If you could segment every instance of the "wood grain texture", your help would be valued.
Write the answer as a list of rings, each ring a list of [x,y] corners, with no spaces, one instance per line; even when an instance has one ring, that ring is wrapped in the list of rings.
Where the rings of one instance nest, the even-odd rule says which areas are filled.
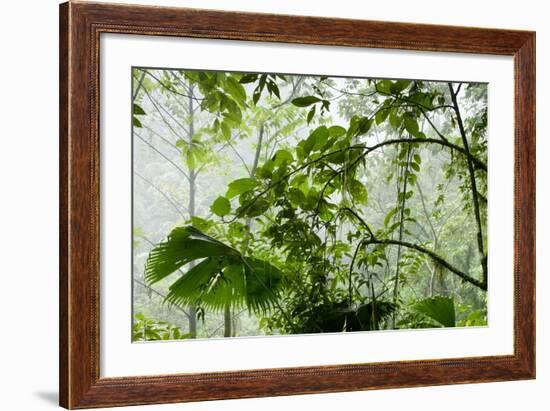
[[[60,404],[68,409],[267,396],[511,380],[535,378],[535,34],[531,32],[338,19],[211,11],[191,9],[70,2],[60,5]],[[311,367],[158,376],[148,377],[100,378],[99,367],[99,120],[99,50],[101,33],[118,33],[293,43],[449,52],[480,53],[515,56],[515,248],[514,355],[507,356]]]

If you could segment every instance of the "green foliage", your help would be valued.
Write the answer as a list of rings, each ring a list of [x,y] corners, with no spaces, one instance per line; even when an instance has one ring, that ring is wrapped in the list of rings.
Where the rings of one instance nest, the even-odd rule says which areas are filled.
[[[172,164],[183,168],[180,185],[165,164],[150,169],[172,188],[163,198],[176,197],[172,205],[189,204],[183,219],[168,219],[143,233],[154,231],[153,239],[168,237],[149,248],[142,239],[135,245],[147,257],[144,274],[147,285],[161,287],[169,304],[197,308],[201,319],[230,310],[244,310],[255,318],[266,333],[295,333],[361,331],[397,328],[479,326],[487,324],[485,290],[475,281],[483,277],[474,208],[467,157],[477,159],[475,174],[480,201],[487,196],[486,170],[487,140],[486,87],[465,85],[459,97],[470,149],[468,154],[459,133],[447,83],[402,80],[338,79],[326,77],[196,71],[164,72],[156,85],[155,93],[179,93],[158,111],[138,93],[133,110],[135,131],[140,134],[162,122],[166,127],[147,136],[152,140],[162,133],[161,154],[174,148],[179,157]],[[480,213],[483,244],[486,250],[486,207],[483,202]],[[161,212],[156,204],[141,211],[146,221]],[[189,93],[196,110],[182,107],[181,99]],[[186,186],[192,179],[196,185],[192,190]],[[145,82],[149,94],[154,88]]]
[[[227,197],[219,196],[212,204],[210,208],[212,212],[218,216],[222,217],[230,213],[231,209],[231,204]]]
[[[270,263],[251,257],[246,257],[236,250],[190,226],[175,228],[164,242],[157,244],[150,252],[145,269],[145,277],[148,283],[152,285],[165,278],[189,263],[197,264],[192,266],[171,285],[166,300],[176,305],[196,304],[215,311],[223,310],[226,306],[237,307],[245,306],[252,311],[261,312],[267,310],[275,304],[277,299],[277,289],[281,279],[281,272]]]
[[[348,182],[349,186],[348,190],[356,203],[362,205],[366,205],[368,198],[368,193],[366,188],[364,184],[357,180],[353,179]]]
[[[191,338],[191,333],[182,333],[180,328],[164,321],[155,320],[145,317],[143,314],[139,313],[134,316],[134,320],[132,330],[132,341],[145,341],[168,340],[178,340]]]
[[[251,190],[256,187],[258,183],[255,179],[251,178],[244,178],[238,179],[233,181],[229,183],[227,192],[226,197],[230,199],[234,197],[242,194]]]
[[[142,128],[142,124],[138,117],[136,116],[141,116],[146,114],[144,110],[138,104],[134,103],[133,106],[133,114],[132,118],[133,126],[138,128]]]
[[[282,330],[286,333],[303,333],[367,331],[376,330],[380,329],[389,318],[395,310],[395,306],[390,302],[381,301],[374,304],[371,302],[361,305],[356,308],[350,308],[347,302],[343,301],[334,301],[314,305],[310,305],[306,303],[298,304],[292,309],[292,321],[290,322],[283,317],[275,316],[268,318],[264,318],[262,325],[270,331],[274,329]]]
[[[246,92],[243,86],[233,77],[228,77],[226,82],[225,88],[229,95],[239,102],[244,102],[247,97]]]
[[[437,296],[415,302],[413,306],[413,309],[422,314],[434,320],[442,326],[445,327],[455,327],[456,322],[455,315],[454,299],[452,298]]]
[[[296,98],[292,100],[292,104],[298,107],[306,107],[321,101],[322,100],[314,96],[304,96],[306,97],[302,97]]]

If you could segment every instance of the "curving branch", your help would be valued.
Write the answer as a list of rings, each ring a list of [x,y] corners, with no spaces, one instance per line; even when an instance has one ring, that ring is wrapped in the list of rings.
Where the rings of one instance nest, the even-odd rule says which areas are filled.
[[[258,199],[264,195],[271,189],[284,181],[289,177],[313,164],[320,162],[335,154],[351,150],[365,150],[353,163],[349,165],[349,168],[353,167],[355,164],[373,151],[381,147],[388,145],[406,143],[431,143],[440,145],[451,148],[470,158],[473,164],[479,169],[486,171],[487,167],[485,163],[475,157],[463,148],[443,140],[426,138],[402,138],[400,139],[393,139],[382,142],[372,146],[366,146],[362,144],[352,146],[332,151],[322,155],[315,159],[305,163],[281,177],[280,179],[270,184],[256,195],[251,201],[241,207],[241,213],[253,205]],[[333,175],[330,179],[331,180],[345,171],[344,167]],[[232,220],[226,222],[234,221],[239,216],[235,216]]]
[[[465,156],[470,159],[475,168],[480,170],[487,171],[487,165],[482,161],[474,156],[467,150],[459,146],[444,140],[428,138],[414,138],[410,139],[406,138],[399,139],[393,139],[387,140],[370,147],[364,147],[370,151],[386,145],[406,143],[418,143],[422,144],[425,143],[436,144],[450,148],[457,151]]]
[[[377,244],[396,245],[415,250],[429,256],[431,259],[447,269],[465,281],[487,292],[487,283],[476,279],[455,267],[445,260],[445,259],[434,252],[423,247],[406,241],[401,241],[390,239],[381,239],[371,238],[363,241],[366,244]]]

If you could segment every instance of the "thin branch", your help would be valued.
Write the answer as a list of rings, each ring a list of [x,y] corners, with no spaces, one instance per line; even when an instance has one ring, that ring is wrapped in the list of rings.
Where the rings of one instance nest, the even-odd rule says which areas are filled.
[[[134,170],[134,174],[141,178],[141,179],[147,183],[160,194],[171,204],[181,217],[185,220],[185,216],[184,214],[174,200],[173,200],[165,193],[153,183],[140,174]],[[184,208],[183,205],[182,208]]]
[[[194,96],[195,95],[192,96],[188,94],[181,93],[165,85],[159,78],[155,76],[151,73],[149,71],[143,70],[143,72],[147,74],[157,81],[163,88],[172,93],[181,96],[191,98],[199,102],[205,99],[200,99]]]
[[[424,109],[420,108],[420,110],[422,114],[428,122],[432,128],[439,137],[446,142],[448,142],[448,140],[439,130],[428,116],[425,111]]]
[[[241,161],[243,165],[246,169],[248,174],[252,174],[250,172],[250,170],[244,159],[236,149],[230,141],[229,140],[227,145],[233,150],[233,151]]]
[[[295,93],[297,90],[299,86],[303,81],[304,77],[300,77],[295,84],[294,82],[293,84],[293,88],[287,99],[271,107],[270,106],[270,110],[274,110],[279,108],[284,105],[285,105],[291,101],[295,95]]]
[[[143,287],[149,290],[160,297],[165,301],[166,301],[167,296],[163,294],[151,287],[146,284],[135,278],[134,277],[134,282]],[[190,317],[189,313],[187,313],[182,307],[178,306],[180,305],[170,304],[185,314],[188,318]]]
[[[153,128],[150,127],[145,125],[143,128],[147,129],[150,132],[161,139],[163,141],[172,148],[174,149],[179,153],[177,154],[181,153],[180,149],[172,142],[164,137],[153,129]]]
[[[213,332],[208,335],[208,338],[210,338],[214,336],[217,332],[221,330],[222,326],[223,328],[225,324],[223,323],[217,327]],[[238,313],[233,316],[233,318],[237,318],[238,317],[243,313],[247,311],[247,309],[243,309]]]
[[[145,77],[145,73],[142,73],[142,74],[138,82],[138,84],[132,96],[132,102],[134,102],[138,94],[140,89],[141,89],[144,77]]]
[[[348,288],[348,295],[349,305],[351,308],[353,297],[353,286],[352,279],[353,269],[360,247],[363,246],[363,241],[360,241],[357,245],[351,261],[349,269]]]
[[[472,162],[476,168],[487,172],[487,166],[485,163],[474,156],[468,151],[461,147],[451,143],[447,141],[437,139],[427,138],[417,138],[409,139],[401,138],[399,139],[392,139],[384,141],[373,146],[365,147],[367,149],[371,151],[386,145],[405,143],[431,143],[441,145],[450,148],[459,152],[464,155],[468,158],[472,160]]]
[[[423,191],[419,182],[417,180],[416,185],[418,189],[421,202],[424,213],[429,225],[432,232],[434,242],[435,241],[437,241],[437,236],[436,231],[433,225],[431,220],[430,215],[428,212],[424,196]]]
[[[190,178],[186,172],[164,154],[151,144],[138,134],[134,132],[135,135],[144,143],[157,153],[166,160],[172,165],[188,180],[190,179]]]
[[[365,221],[365,220],[360,217],[357,212],[348,207],[344,207],[340,209],[343,211],[347,211],[353,215],[367,230],[371,238],[376,238],[375,237],[372,231],[369,226]]]
[[[177,138],[180,138],[178,134],[162,114],[160,109],[170,117],[185,133],[189,133],[188,129],[180,122],[165,108],[156,99],[151,96],[151,94],[144,89],[147,96],[157,111],[161,116],[162,119],[171,130]]]
[[[465,281],[487,292],[487,284],[472,277],[450,264],[442,257],[432,251],[418,245],[404,241],[400,241],[391,239],[385,239],[381,240],[377,239],[367,239],[363,241],[367,244],[375,244],[398,245],[411,249],[412,249],[427,255],[433,260],[453,273]]]
[[[252,166],[249,172],[250,176],[253,177],[255,175],[259,160],[261,151],[262,143],[264,135],[264,124],[263,122],[260,126],[257,145],[254,160]]]

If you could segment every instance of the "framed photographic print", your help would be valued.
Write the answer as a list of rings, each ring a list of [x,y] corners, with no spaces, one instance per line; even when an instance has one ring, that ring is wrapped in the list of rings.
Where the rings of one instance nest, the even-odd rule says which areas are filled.
[[[535,378],[535,36],[534,32],[78,2],[60,5],[60,404],[69,409],[526,379]]]

